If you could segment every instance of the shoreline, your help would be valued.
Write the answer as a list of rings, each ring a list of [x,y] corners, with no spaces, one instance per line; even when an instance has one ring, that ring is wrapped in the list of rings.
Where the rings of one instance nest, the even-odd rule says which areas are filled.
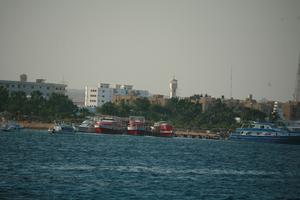
[[[196,138],[203,139],[211,139],[218,140],[226,138],[227,137],[217,132],[204,131],[198,132],[200,131],[194,132],[196,131],[185,131],[180,130],[176,131],[174,137]],[[23,127],[28,129],[43,130],[48,130],[48,129],[53,127],[54,125],[54,123],[50,123],[33,121],[18,121],[19,124]]]
[[[52,127],[53,127],[54,123],[37,122],[35,122],[37,121],[18,121],[18,122],[23,128],[34,129],[43,130],[47,130]]]

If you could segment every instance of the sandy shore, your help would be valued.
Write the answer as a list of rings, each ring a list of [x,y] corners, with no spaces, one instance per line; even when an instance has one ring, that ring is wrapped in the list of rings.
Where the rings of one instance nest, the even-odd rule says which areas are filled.
[[[48,129],[52,127],[53,127],[54,124],[52,123],[37,122],[31,121],[19,121],[18,123],[25,128],[34,129]]]

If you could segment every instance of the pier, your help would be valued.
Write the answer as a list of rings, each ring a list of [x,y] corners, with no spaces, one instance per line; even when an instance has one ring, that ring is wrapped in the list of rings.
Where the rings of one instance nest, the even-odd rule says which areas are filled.
[[[224,139],[226,138],[226,134],[222,132],[218,132],[202,131],[197,132],[193,131],[178,131],[180,130],[176,131],[174,136],[177,137],[193,138],[206,139],[216,139],[214,140]]]

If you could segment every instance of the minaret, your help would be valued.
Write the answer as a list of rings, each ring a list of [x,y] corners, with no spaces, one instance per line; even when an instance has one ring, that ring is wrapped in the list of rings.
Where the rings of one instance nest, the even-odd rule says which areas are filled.
[[[300,100],[300,53],[299,55],[298,70],[296,80],[296,84],[294,94],[294,100],[295,102],[299,102]]]
[[[169,84],[170,92],[170,98],[174,98],[177,97],[176,93],[178,81],[175,79],[175,77],[173,77],[173,78],[170,82]]]

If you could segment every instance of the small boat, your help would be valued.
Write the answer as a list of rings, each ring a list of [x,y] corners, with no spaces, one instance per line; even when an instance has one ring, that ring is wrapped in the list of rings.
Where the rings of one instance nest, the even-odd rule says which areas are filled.
[[[128,124],[127,129],[127,134],[132,135],[145,135],[146,128],[145,123],[145,118],[142,116],[131,116],[130,115]]]
[[[125,127],[121,119],[121,118],[113,116],[102,116],[104,117],[100,117],[99,120],[96,121],[95,128],[96,133],[113,134],[124,134],[126,131],[126,125]]]
[[[87,119],[89,120],[84,120],[78,127],[78,131],[81,132],[95,133],[96,132],[95,127],[95,121],[91,119]]]
[[[151,126],[151,131],[153,136],[168,137],[173,137],[175,133],[173,127],[170,123],[163,121],[159,121],[161,122],[156,122],[152,128]]]
[[[294,132],[290,131],[287,129],[279,128],[273,124],[271,123],[267,123],[251,122],[250,124],[246,124],[236,130],[235,132],[231,133],[228,139],[230,140],[245,141],[266,142],[274,143],[291,144],[300,144],[300,132]]]
[[[54,128],[49,128],[48,131],[50,133],[74,133],[78,130],[77,129],[72,123],[72,125],[68,124],[61,122],[63,123],[55,123],[53,127]]]
[[[4,123],[3,123],[0,128],[0,131],[7,132],[17,131],[23,128],[21,125],[14,121],[8,121]]]

